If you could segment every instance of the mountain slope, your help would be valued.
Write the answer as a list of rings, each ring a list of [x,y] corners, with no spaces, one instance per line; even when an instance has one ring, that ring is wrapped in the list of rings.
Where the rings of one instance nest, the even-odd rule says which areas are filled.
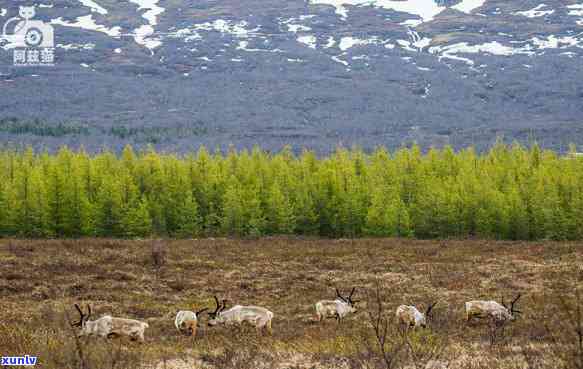
[[[153,143],[171,150],[185,151],[199,144],[246,147],[258,143],[271,150],[286,144],[328,151],[339,143],[370,147],[381,144],[393,147],[415,140],[425,146],[449,144],[459,147],[471,144],[486,148],[497,135],[524,141],[536,139],[547,147],[562,149],[570,142],[583,143],[583,32],[583,4],[575,1],[552,1],[442,0],[372,1],[356,0],[264,1],[92,0],[43,1],[37,8],[38,17],[55,26],[57,59],[55,67],[35,68],[11,67],[12,49],[0,50],[0,117],[38,118],[50,123],[66,121],[84,128],[78,133],[50,137],[0,128],[1,139],[52,147],[64,143],[98,149],[105,144],[118,147],[127,142],[142,144]],[[1,23],[18,13],[16,4],[0,0]]]

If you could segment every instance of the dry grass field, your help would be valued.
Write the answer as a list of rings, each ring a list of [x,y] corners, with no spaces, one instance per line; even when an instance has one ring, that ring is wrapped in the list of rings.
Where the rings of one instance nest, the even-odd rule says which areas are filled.
[[[535,243],[458,240],[428,241],[392,239],[340,240],[266,238],[257,240],[216,239],[164,241],[159,248],[151,241],[132,241],[97,239],[69,240],[0,240],[0,355],[38,355],[38,367],[54,369],[137,368],[179,369],[186,368],[426,368],[583,368],[580,336],[581,312],[577,313],[575,291],[583,282],[583,244],[542,242]],[[257,333],[254,328],[231,326],[208,327],[204,315],[196,338],[180,335],[173,326],[176,311],[213,307],[213,294],[230,304],[252,304],[266,307],[275,313],[272,336]],[[149,323],[145,345],[118,339],[76,338],[75,331],[68,323],[78,318],[73,303],[91,304],[94,318],[106,314],[143,320]],[[516,321],[494,329],[488,320],[465,323],[464,302],[473,299],[509,300],[518,293],[524,295],[518,304],[523,312]],[[314,303],[320,299],[335,297],[335,286],[347,293],[355,286],[359,311],[339,323],[334,320],[315,323]],[[439,299],[429,328],[410,330],[405,336],[395,324],[394,309],[404,303],[422,306]],[[382,334],[385,322],[387,332],[382,351],[376,333]]]

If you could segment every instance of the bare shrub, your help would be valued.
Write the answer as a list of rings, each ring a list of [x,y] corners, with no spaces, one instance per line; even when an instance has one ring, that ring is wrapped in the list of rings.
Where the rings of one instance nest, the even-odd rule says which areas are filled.
[[[557,297],[558,303],[558,319],[552,326],[548,328],[551,333],[553,345],[552,345],[554,354],[560,359],[563,364],[565,369],[583,369],[583,301],[581,288],[577,288],[573,295],[560,295]]]
[[[373,291],[368,293],[368,301],[367,322],[373,333],[372,339],[369,334],[362,337],[363,352],[361,354],[361,364],[363,368],[381,368],[390,369],[398,367],[404,345],[403,339],[392,318],[387,312],[385,298],[379,281],[377,280]]]
[[[162,268],[166,265],[167,261],[167,247],[166,243],[162,240],[155,240],[152,242],[151,255],[151,260],[157,276],[159,275]]]
[[[202,360],[216,368],[227,369],[270,369],[276,367],[276,361],[274,356],[262,349],[262,343],[261,339],[252,335],[249,331],[238,326],[237,333],[232,336],[230,340],[223,341],[222,346],[223,348],[218,355],[205,355]]]

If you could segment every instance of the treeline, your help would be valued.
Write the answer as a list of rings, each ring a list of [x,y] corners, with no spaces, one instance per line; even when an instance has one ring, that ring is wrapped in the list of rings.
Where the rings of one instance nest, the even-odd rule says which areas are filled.
[[[0,118],[0,133],[5,133],[15,135],[28,135],[44,137],[87,136],[98,134],[114,137],[124,140],[131,139],[135,142],[154,144],[158,144],[171,138],[179,138],[208,135],[209,130],[201,120],[170,127],[159,126],[147,127],[135,127],[120,125],[115,125],[108,127],[92,127],[91,129],[87,123],[73,122],[51,122],[38,119],[22,119],[14,117]]]
[[[28,120],[21,120],[17,118],[4,118],[0,120],[0,132],[18,135],[32,135],[46,137],[61,137],[69,135],[89,135],[89,127],[75,123],[57,122],[59,123],[48,123],[38,119]]]
[[[381,148],[369,154],[357,149],[339,149],[328,157],[320,158],[308,151],[296,156],[288,149],[273,155],[260,150],[222,153],[211,153],[204,148],[187,156],[158,153],[151,149],[139,153],[128,147],[118,156],[111,152],[92,155],[63,148],[56,155],[8,150],[0,151],[0,235],[26,237],[77,237],[81,236],[132,237],[160,236],[191,237],[217,235],[254,236],[276,234],[316,235],[330,237],[389,236],[432,238],[461,237],[480,237],[504,239],[583,239],[583,160],[574,155],[562,156],[539,148],[497,143],[488,153],[478,154],[471,148],[456,153],[451,148],[433,149],[424,155],[417,146],[390,153]]]

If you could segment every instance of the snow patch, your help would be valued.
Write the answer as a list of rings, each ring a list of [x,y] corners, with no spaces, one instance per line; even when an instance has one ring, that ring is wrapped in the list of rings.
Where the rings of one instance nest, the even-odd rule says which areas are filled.
[[[486,0],[465,0],[460,3],[456,5],[455,4],[452,8],[465,13],[470,13],[474,10],[478,8],[482,7]]]
[[[142,16],[145,20],[146,19],[151,26],[154,26],[158,24],[158,20],[157,17],[165,11],[165,8],[159,7],[157,4],[159,0],[130,0],[130,2],[139,5],[138,10],[148,9]]]
[[[329,48],[333,47],[336,43],[335,39],[331,36],[330,36],[327,41],[327,44],[323,47],[325,48]]]
[[[240,41],[236,49],[239,50],[250,52],[266,52],[277,53],[281,53],[284,51],[280,49],[275,49],[269,50],[271,49],[265,49],[249,48],[249,42],[244,40]]]
[[[149,37],[154,34],[154,28],[150,25],[142,25],[134,30],[134,39],[136,43],[145,47],[151,50],[156,48],[162,45],[162,43],[159,39]]]
[[[546,38],[535,37],[525,42],[510,42],[515,44],[520,43],[525,43],[524,46],[517,48],[503,45],[495,41],[478,45],[469,45],[466,43],[460,43],[444,47],[430,48],[430,52],[435,53],[435,51],[440,52],[445,52],[450,54],[461,53],[488,53],[494,55],[501,55],[505,56],[517,54],[522,54],[531,56],[534,55],[536,50],[552,49],[561,49],[575,47],[583,49],[582,40],[572,36],[557,37],[552,34]]]
[[[411,30],[413,29],[408,29],[408,33],[411,40],[410,45],[411,45],[418,49],[420,53],[424,48],[429,46],[431,42],[431,40],[432,39],[424,37],[422,39],[418,32]]]
[[[375,37],[368,39],[361,39],[353,37],[342,37],[339,43],[339,46],[340,50],[345,51],[355,46],[359,46],[382,43],[381,42],[377,37]]]
[[[547,37],[547,39],[540,39],[537,37],[531,39],[533,45],[540,49],[559,48],[578,47],[582,47],[578,44],[582,41],[572,36],[559,37],[559,38],[553,35]]]
[[[251,30],[248,26],[250,25],[245,21],[241,21],[236,23],[220,19],[219,19],[212,22],[208,22],[199,24],[195,24],[193,27],[194,30],[215,31],[219,32],[233,35],[236,37],[247,37],[259,31],[261,27],[257,27]]]
[[[163,13],[165,9],[157,5],[159,0],[130,0],[130,2],[139,5],[138,10],[146,9],[147,11],[141,16],[148,21],[148,25],[142,25],[134,30],[134,40],[139,44],[151,50],[163,45],[160,39],[151,37],[154,33],[154,28],[158,23],[158,16]]]
[[[197,32],[193,30],[186,28],[182,29],[181,29],[169,34],[168,37],[175,38],[179,38],[183,39],[184,42],[190,42],[194,40],[198,40],[202,39],[202,36]]]
[[[571,5],[566,6],[569,10],[568,15],[573,16],[583,16],[583,4],[575,4]]]
[[[301,36],[297,38],[297,41],[308,46],[309,48],[316,49],[316,45],[317,41],[316,37],[312,35],[304,35],[306,36]]]
[[[548,10],[542,10],[542,9],[547,7],[545,3],[541,4],[536,7],[529,10],[512,13],[516,15],[524,16],[530,18],[534,18],[553,14],[555,11],[554,9]]]
[[[430,21],[437,15],[448,7],[438,5],[436,1],[432,0],[341,0],[310,0],[311,4],[329,5],[333,6],[337,14],[345,19],[348,14],[347,6],[363,6],[367,5],[381,8],[390,9],[415,15],[421,17],[421,22],[414,20],[409,20],[406,25],[411,26],[416,26],[424,22]],[[464,0],[451,8],[467,13],[469,13],[482,6],[486,0]]]
[[[81,16],[76,19],[76,22],[71,22],[63,20],[62,17],[55,19],[51,20],[50,24],[57,25],[62,25],[60,26],[79,28],[87,30],[101,32],[106,34],[112,37],[119,37],[120,35],[121,27],[117,26],[110,28],[102,25],[98,25],[92,17],[92,15],[88,15],[86,16]]]
[[[330,59],[334,60],[334,61],[344,65],[345,66],[349,66],[349,63],[343,60],[339,59],[339,57],[335,56],[334,56]]]
[[[288,31],[295,33],[299,32],[303,32],[312,30],[311,27],[306,26],[297,24],[288,24],[287,27],[288,27]]]
[[[583,4],[573,4],[566,7],[569,9],[568,15],[571,16],[576,16],[583,17]],[[582,18],[578,20],[577,19],[576,24],[580,26],[583,26],[583,18]]]
[[[96,12],[100,14],[104,15],[108,14],[108,11],[95,2],[91,0],[79,0],[82,4],[83,5],[90,8],[92,12]]]
[[[288,31],[294,33],[310,31],[313,29],[311,27],[300,24],[297,23],[306,19],[309,19],[314,17],[314,15],[303,15],[298,18],[290,18],[280,23],[283,24],[281,25],[287,26]]]

